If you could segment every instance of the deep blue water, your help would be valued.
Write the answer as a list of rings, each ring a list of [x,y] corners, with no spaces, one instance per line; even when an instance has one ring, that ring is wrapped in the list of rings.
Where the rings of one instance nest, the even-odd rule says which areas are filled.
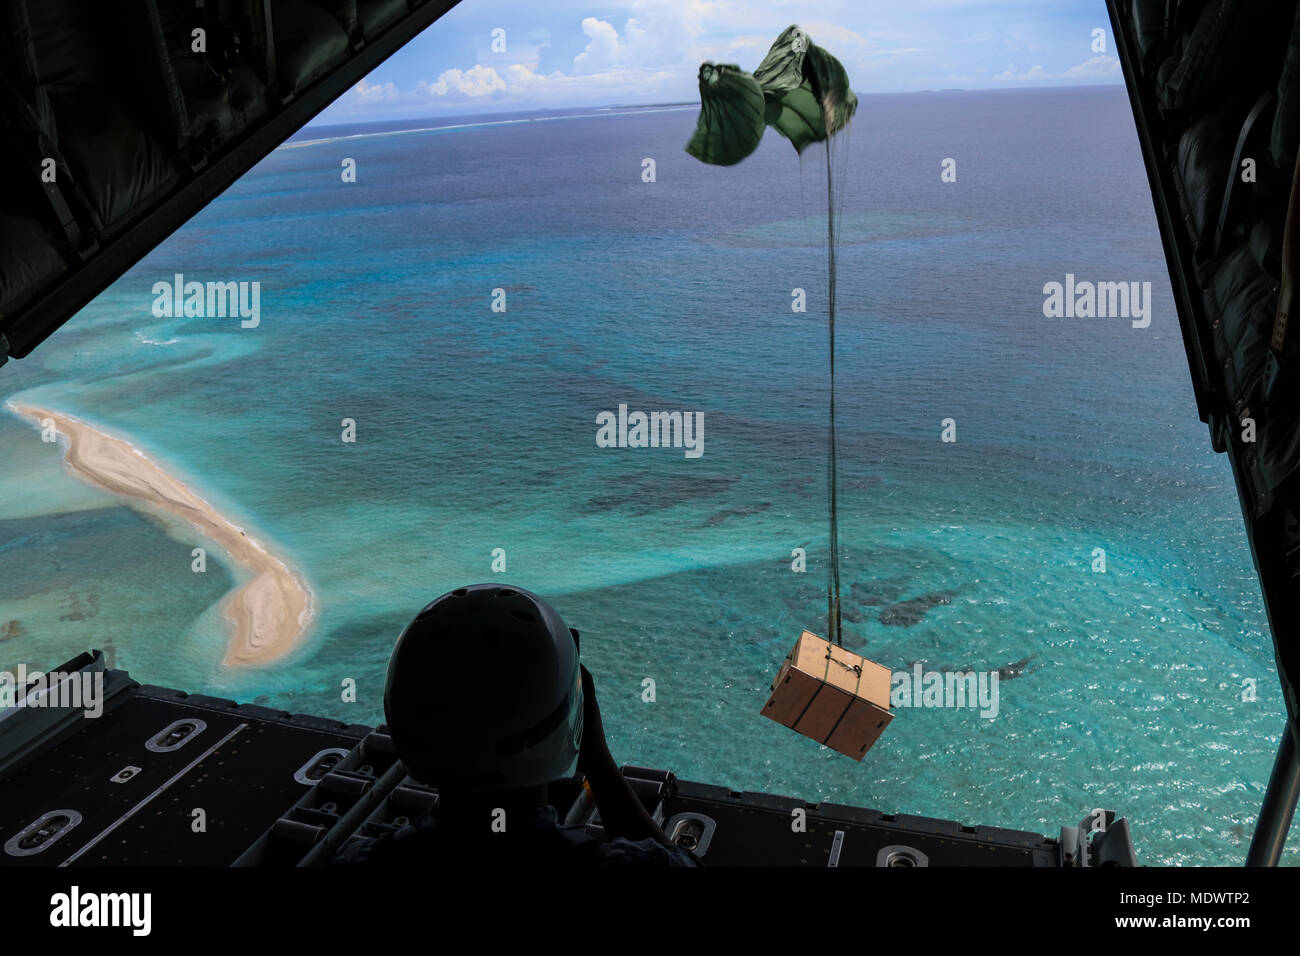
[[[0,394],[71,412],[131,439],[303,569],[321,610],[305,646],[281,664],[254,673],[222,671],[223,626],[215,607],[235,578],[221,565],[191,574],[192,535],[76,482],[27,423],[0,416],[0,623],[18,621],[18,634],[0,645],[0,665],[52,665],[94,645],[144,680],[360,721],[379,721],[386,658],[399,629],[431,597],[462,584],[497,578],[543,593],[582,634],[616,757],[715,784],[1050,833],[1103,804],[1131,818],[1143,863],[1235,863],[1243,857],[1284,717],[1268,632],[1227,462],[1213,454],[1196,410],[1127,97],[1121,88],[867,96],[834,156],[842,181],[837,351],[847,645],[889,667],[994,668],[1029,658],[1023,677],[1003,682],[997,719],[960,709],[903,709],[861,765],[758,717],[770,679],[802,628],[825,632],[825,152],[796,153],[773,132],[736,168],[703,167],[684,152],[695,109],[584,111],[413,123],[413,128],[309,129],[275,152],[90,305],[30,358],[2,370]],[[261,282],[261,326],[247,330],[230,318],[155,319],[151,286],[180,272],[188,279]],[[1043,317],[1043,286],[1070,273],[1082,280],[1151,282],[1152,323]],[[618,408],[704,412],[704,451],[597,448],[595,415]],[[808,549],[808,573],[790,571],[793,548]],[[356,420],[358,442],[339,441],[343,418]],[[945,157],[957,159],[957,183],[940,182]],[[807,290],[808,312],[791,312],[793,288]],[[341,681],[358,680],[358,702],[341,701]],[[493,549],[506,549],[507,573],[491,573]],[[940,441],[942,419],[956,420],[957,442]],[[356,160],[357,183],[341,182],[343,159]],[[1258,681],[1258,701],[1241,701],[1243,680]],[[1092,571],[1094,548],[1106,550],[1106,573]],[[643,159],[655,160],[656,182],[642,182]],[[644,678],[656,681],[656,701],[642,702]]]

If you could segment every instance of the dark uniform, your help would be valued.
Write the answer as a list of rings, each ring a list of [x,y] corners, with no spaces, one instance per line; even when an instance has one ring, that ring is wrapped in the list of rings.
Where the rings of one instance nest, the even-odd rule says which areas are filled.
[[[464,865],[560,868],[564,867],[587,868],[603,866],[676,867],[700,866],[700,861],[684,848],[664,846],[653,839],[634,841],[623,838],[605,840],[590,834],[584,826],[561,826],[555,809],[549,805],[536,808],[529,825],[521,830],[514,829],[508,820],[506,832],[492,832],[486,819],[480,831],[471,834],[459,829],[440,828],[434,811],[429,811],[396,832],[375,837],[354,837],[341,847],[333,862],[337,865],[372,865],[382,867],[428,866],[432,862],[453,862]]]

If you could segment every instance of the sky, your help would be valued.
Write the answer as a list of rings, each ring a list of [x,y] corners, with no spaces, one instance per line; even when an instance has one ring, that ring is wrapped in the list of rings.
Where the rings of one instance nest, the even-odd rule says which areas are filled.
[[[698,101],[697,69],[705,59],[755,68],[778,33],[794,22],[843,62],[858,93],[1123,83],[1103,0],[754,0],[464,0],[330,106],[315,122],[321,124],[570,107]]]

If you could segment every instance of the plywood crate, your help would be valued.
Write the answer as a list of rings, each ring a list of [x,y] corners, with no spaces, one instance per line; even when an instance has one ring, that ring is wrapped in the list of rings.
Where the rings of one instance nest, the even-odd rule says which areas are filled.
[[[881,735],[893,716],[889,710],[891,671],[804,630],[779,672],[761,714],[859,761]]]

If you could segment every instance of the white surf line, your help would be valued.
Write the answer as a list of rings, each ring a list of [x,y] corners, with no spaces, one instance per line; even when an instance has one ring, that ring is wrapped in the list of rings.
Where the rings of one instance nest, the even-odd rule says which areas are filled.
[[[460,124],[358,133],[317,139],[286,142],[278,146],[277,150],[303,147],[357,139],[451,130],[456,130],[584,118],[599,118],[614,116],[694,110],[699,108],[693,105],[658,107],[638,109],[610,110],[591,113],[534,117]]]

